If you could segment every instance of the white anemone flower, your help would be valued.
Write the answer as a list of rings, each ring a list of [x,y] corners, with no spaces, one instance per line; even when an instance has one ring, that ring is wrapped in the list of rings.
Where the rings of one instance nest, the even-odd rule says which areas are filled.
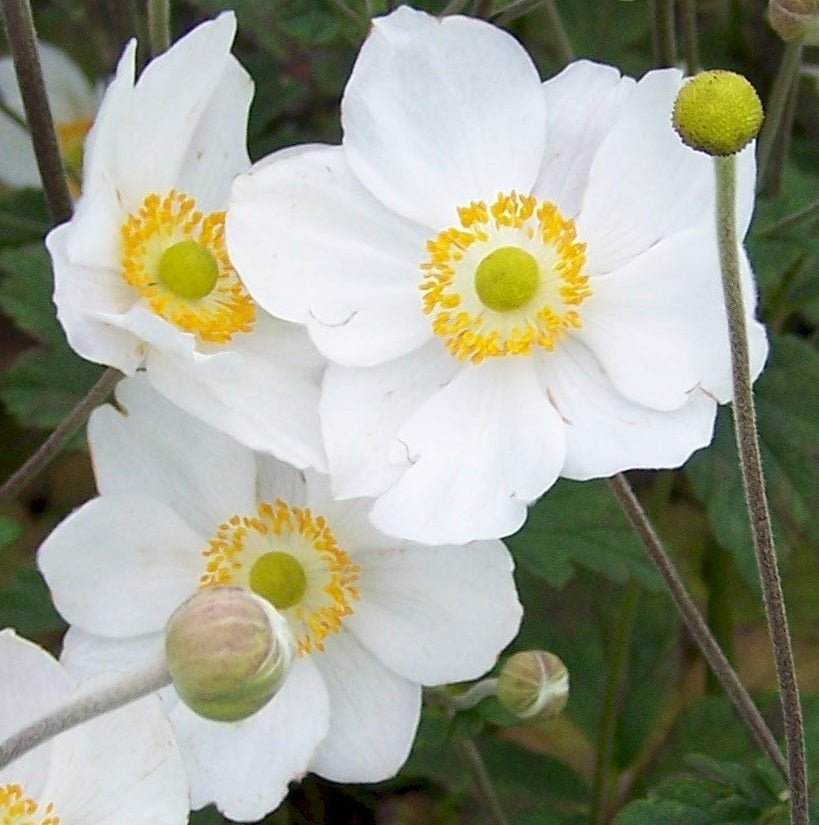
[[[48,101],[52,114],[63,161],[72,175],[78,176],[82,167],[83,143],[94,119],[102,94],[103,84],[92,85],[84,73],[63,50],[41,41],[37,46]],[[0,182],[14,188],[42,187],[29,132],[19,121],[4,112],[0,112]],[[12,59],[4,56],[0,61],[0,100],[21,120],[25,122],[24,109]],[[77,193],[70,177],[70,187]]]
[[[465,546],[418,546],[380,534],[367,520],[368,501],[333,501],[327,478],[309,470],[300,471],[249,449],[191,417],[156,394],[140,375],[121,382],[116,391],[121,412],[108,405],[95,411],[89,423],[89,439],[100,495],[69,516],[40,547],[38,561],[58,609],[70,624],[62,660],[71,671],[85,675],[107,667],[133,665],[162,646],[164,624],[177,606],[200,589],[223,584],[248,588],[267,599],[288,622],[298,653],[288,677],[272,701],[255,715],[234,724],[204,720],[179,702],[169,712],[188,770],[194,809],[213,801],[231,819],[254,821],[276,807],[286,793],[288,782],[310,770],[337,782],[370,782],[394,776],[408,755],[419,718],[422,686],[472,679],[487,671],[517,630],[521,614],[512,576],[513,562],[503,543],[494,539]]]
[[[235,180],[227,216],[227,247],[251,294],[273,315],[304,325],[330,363],[323,384],[320,414],[335,495],[375,497],[371,521],[385,532],[425,542],[457,542],[510,534],[523,523],[528,505],[562,476],[578,480],[609,476],[628,468],[675,467],[711,440],[717,403],[731,400],[729,352],[717,253],[712,159],[685,148],[671,127],[670,114],[683,76],[676,70],[652,71],[636,82],[610,67],[579,60],[543,84],[529,56],[510,35],[482,21],[455,16],[440,19],[403,7],[374,23],[355,64],[342,101],[343,145],[310,147],[263,162]],[[752,319],[755,298],[751,267],[743,256],[743,281],[749,314],[753,374],[759,374],[767,349],[764,329]],[[744,237],[753,203],[753,146],[739,156],[738,232]]]
[[[73,219],[52,231],[46,241],[53,262],[57,313],[73,349],[86,359],[118,368],[128,375],[143,367],[155,387],[177,404],[256,449],[268,451],[300,467],[325,465],[317,409],[323,361],[302,328],[272,318],[254,303],[234,271],[223,244],[224,208],[232,176],[250,166],[245,146],[247,117],[253,90],[252,81],[230,52],[236,25],[232,12],[197,27],[149,64],[135,83],[135,41],[128,44],[87,141],[82,191]]]
[[[157,697],[153,696],[98,717],[49,740],[0,770],[0,822],[8,825],[141,825],[147,822],[157,825],[181,825],[189,820],[188,788],[185,771],[171,728]],[[0,631],[0,741],[62,705],[80,690],[72,676],[42,649],[7,629]]]

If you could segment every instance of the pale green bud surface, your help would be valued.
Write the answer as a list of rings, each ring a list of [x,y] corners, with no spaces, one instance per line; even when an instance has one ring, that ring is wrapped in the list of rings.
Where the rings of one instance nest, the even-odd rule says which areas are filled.
[[[674,106],[672,123],[685,145],[713,156],[725,156],[737,153],[756,137],[760,129],[764,116],[761,102],[754,88],[746,78],[733,72],[721,70],[713,70],[700,73],[687,81],[678,94]]]
[[[294,656],[295,644],[287,622],[263,599],[239,587],[212,587],[199,592],[181,605],[170,618],[166,627],[165,649],[168,667],[177,692],[186,705],[199,715],[216,721],[235,721],[248,717],[266,705],[284,683]]]
[[[568,671],[559,657],[547,651],[531,650],[514,654],[503,664],[498,680],[497,697],[503,707],[523,720],[543,720],[551,718],[561,713],[567,704],[569,692],[569,682]]]
[[[278,551],[273,551],[260,556],[252,566],[249,578],[250,588],[279,610],[284,610],[297,604],[301,601],[306,589],[306,575],[300,562],[290,554]]]
[[[819,0],[770,0],[769,5],[769,18],[771,26],[784,41],[800,41],[810,46],[819,45]]]
[[[539,269],[535,258],[525,250],[513,245],[496,249],[484,257],[476,268],[474,282],[476,294],[482,303],[488,308],[500,312],[518,309],[526,304],[535,295],[539,282]]]
[[[200,244],[192,240],[183,240],[167,248],[160,258],[157,275],[167,288],[177,296],[191,300],[201,299],[209,294],[215,287],[219,271],[217,261],[211,252]]]

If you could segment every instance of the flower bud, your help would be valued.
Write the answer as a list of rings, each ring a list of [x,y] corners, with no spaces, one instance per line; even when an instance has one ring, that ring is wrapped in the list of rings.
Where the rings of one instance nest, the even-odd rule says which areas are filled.
[[[801,41],[808,45],[819,45],[819,0],[769,0],[769,19],[771,25],[783,41]]]
[[[741,75],[723,70],[712,70],[699,73],[685,83],[679,92],[675,101],[672,120],[673,126],[683,141],[691,148],[716,156],[726,156],[739,152],[758,134],[763,118],[763,109],[757,93],[748,80]]]
[[[546,651],[532,650],[514,654],[504,663],[499,676],[497,691],[497,697],[503,707],[522,719],[548,719],[560,714],[568,702],[569,688],[568,670],[558,656]]]
[[[236,721],[250,716],[268,703],[284,682],[294,655],[295,643],[286,621],[267,601],[244,589],[235,587],[213,587],[201,591],[182,604],[170,618],[166,627],[165,649],[168,667],[176,690],[186,705],[205,718],[221,721]]]

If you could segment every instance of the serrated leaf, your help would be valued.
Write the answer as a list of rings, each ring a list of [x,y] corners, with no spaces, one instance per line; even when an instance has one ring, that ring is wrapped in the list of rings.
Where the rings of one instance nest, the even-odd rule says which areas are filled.
[[[26,567],[17,571],[7,586],[0,593],[0,627],[13,627],[22,635],[32,637],[44,633],[64,630],[67,626],[52,605],[48,590],[38,571],[33,567]]]
[[[605,483],[601,481],[577,482],[561,480],[530,509],[528,520],[520,532],[505,540],[518,561],[553,587],[562,588],[573,576],[576,566],[581,566],[619,584],[634,580],[657,592],[662,586],[658,575]]]

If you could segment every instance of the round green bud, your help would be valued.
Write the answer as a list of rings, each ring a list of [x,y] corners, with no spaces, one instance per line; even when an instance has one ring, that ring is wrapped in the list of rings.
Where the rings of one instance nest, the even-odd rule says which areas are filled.
[[[167,248],[163,253],[159,261],[157,275],[169,290],[180,297],[191,300],[201,299],[209,294],[215,286],[219,273],[218,264],[212,253],[205,247],[193,240],[183,240]]]
[[[810,46],[819,45],[819,0],[769,0],[769,18],[771,26],[784,41],[791,41],[802,42]]]
[[[539,268],[536,260],[529,252],[514,246],[497,248],[483,258],[476,268],[474,279],[475,290],[481,302],[489,309],[502,312],[517,309],[523,306],[535,295],[539,282]]]
[[[569,692],[569,682],[568,671],[560,658],[550,652],[538,650],[530,650],[514,654],[503,664],[498,680],[497,697],[503,707],[523,720],[543,720],[551,718],[561,713],[567,704]]]
[[[235,721],[248,717],[266,705],[281,687],[289,671],[295,649],[295,643],[287,623],[264,599],[239,587],[212,587],[199,592],[181,605],[170,618],[166,626],[165,648],[167,663],[176,691],[188,707],[201,716],[217,721]]]
[[[739,152],[758,134],[763,118],[762,104],[754,88],[743,76],[725,70],[712,70],[699,73],[685,83],[678,94],[674,105],[672,123],[683,142],[693,149],[717,156],[726,156]]]

